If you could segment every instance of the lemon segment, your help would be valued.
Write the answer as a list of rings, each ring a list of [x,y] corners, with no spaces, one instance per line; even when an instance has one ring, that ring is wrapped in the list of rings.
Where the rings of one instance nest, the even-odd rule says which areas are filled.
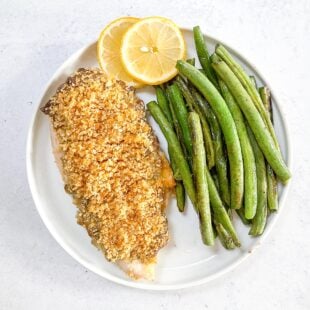
[[[121,47],[121,59],[124,67],[129,75],[135,79],[145,84],[152,85],[159,85],[171,79],[178,73],[175,67],[177,60],[186,58],[186,48],[184,39],[182,33],[175,23],[168,19],[161,17],[150,17],[141,20],[132,25],[123,36]]]
[[[140,20],[139,18],[131,17],[123,17],[113,21],[103,29],[101,33],[97,42],[97,59],[100,67],[109,78],[115,78],[123,81],[135,87],[140,87],[143,85],[139,82],[134,80],[127,72],[124,68],[121,59],[121,44],[123,37],[124,33],[134,24]]]

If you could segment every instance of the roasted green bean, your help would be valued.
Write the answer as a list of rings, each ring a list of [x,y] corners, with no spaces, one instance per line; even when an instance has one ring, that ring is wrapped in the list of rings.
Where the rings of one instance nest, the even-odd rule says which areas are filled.
[[[209,170],[210,169],[215,165],[215,156],[213,142],[212,140],[210,128],[205,116],[195,101],[188,87],[184,81],[180,78],[177,78],[176,81],[184,97],[188,107],[190,107],[190,111],[195,111],[199,115],[202,127],[203,134],[205,147],[206,151],[208,166]]]
[[[228,162],[226,156],[225,143],[224,145],[223,137],[220,126],[217,119],[212,110],[205,100],[195,88],[191,86],[191,91],[195,99],[197,104],[202,112],[205,116],[210,126],[211,134],[213,141],[215,156],[215,165],[219,182],[219,189],[220,195],[222,199],[227,206],[230,206],[230,192],[228,176]]]
[[[265,124],[266,125],[275,145],[279,148],[278,142],[275,133],[273,126],[269,117],[265,110],[261,99],[256,88],[251,81],[251,80],[247,74],[243,69],[233,58],[227,50],[221,45],[216,46],[216,54],[220,56],[230,68],[234,73],[241,83],[252,100],[256,108],[260,113]]]
[[[218,88],[218,85],[215,73],[214,72],[209,59],[209,54],[204,38],[203,34],[201,31],[199,26],[195,26],[193,29],[195,45],[197,53],[200,63],[208,78],[213,84],[214,86]]]
[[[181,129],[183,140],[187,151],[190,157],[191,157],[192,153],[192,143],[189,129],[188,120],[188,114],[184,100],[181,92],[177,84],[175,83],[174,83],[170,86],[168,86],[167,90],[169,94],[169,97],[173,106],[173,109]]]
[[[197,207],[199,216],[201,233],[203,242],[207,245],[214,245],[214,239],[211,216],[209,194],[207,179],[206,173],[208,169],[206,165],[206,156],[204,146],[202,130],[200,122],[199,115],[194,112],[189,112],[189,122],[191,135],[192,139],[193,149],[193,168],[194,176],[196,187],[196,207]]]
[[[253,103],[251,98],[236,76],[224,61],[214,54],[212,57],[212,65],[216,72],[225,83],[234,97],[247,120],[265,157],[272,168],[282,182],[287,182],[290,177],[290,173],[283,159],[280,151],[275,144],[272,137],[265,124],[261,116],[258,112]]]
[[[257,186],[256,169],[254,153],[249,139],[244,118],[240,109],[224,82],[220,78],[219,83],[220,89],[235,122],[240,142],[243,160],[244,168],[244,200],[245,216],[247,219],[251,219],[255,216],[257,205]]]
[[[257,199],[257,210],[255,216],[252,220],[251,228],[249,234],[255,236],[261,235],[265,228],[267,220],[267,179],[265,159],[263,154],[260,149],[253,133],[249,126],[247,127],[250,140],[254,151],[257,174],[257,190],[258,194]]]
[[[169,122],[173,123],[171,112],[169,107],[169,103],[165,93],[164,89],[159,86],[156,86],[155,88],[156,92],[156,96],[158,104],[164,113]]]
[[[240,144],[235,124],[230,112],[224,100],[214,85],[210,82],[208,78],[202,74],[199,70],[184,61],[179,60],[176,66],[179,71],[199,90],[208,101],[220,124],[225,140],[230,164],[231,194],[230,204],[231,208],[236,209],[240,208],[242,204],[244,187],[244,177],[243,164]]]
[[[275,175],[272,169],[268,163],[267,168],[267,197],[268,207],[270,211],[276,211],[278,208],[278,197],[277,180]],[[265,108],[268,112],[270,118],[273,123],[272,115],[272,111],[271,96],[269,88],[265,86],[260,88],[259,87],[259,92],[265,107]]]
[[[194,206],[195,206],[196,198],[195,189],[190,169],[187,161],[183,152],[179,141],[174,131],[172,126],[166,118],[164,114],[161,109],[155,101],[147,103],[147,107],[153,117],[158,124],[166,139],[168,143],[169,148],[172,153],[174,158],[183,182],[186,191]]]

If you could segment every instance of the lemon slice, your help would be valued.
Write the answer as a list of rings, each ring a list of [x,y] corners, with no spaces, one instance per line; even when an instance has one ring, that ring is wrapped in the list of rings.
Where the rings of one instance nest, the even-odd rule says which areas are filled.
[[[109,78],[114,78],[122,80],[127,83],[135,87],[140,87],[142,86],[140,82],[136,81],[127,73],[122,64],[120,52],[122,39],[125,32],[135,23],[141,19],[133,17],[123,17],[113,21],[108,25],[104,28],[99,37],[97,44],[97,59],[99,64],[101,68]]]
[[[141,82],[150,85],[157,85],[165,82],[176,76],[177,72],[175,67],[177,60],[186,58],[186,48],[184,39],[182,33],[175,23],[168,19],[161,17],[148,17],[137,22],[127,30],[123,38],[121,49],[121,58],[124,66],[127,71],[132,77]]]

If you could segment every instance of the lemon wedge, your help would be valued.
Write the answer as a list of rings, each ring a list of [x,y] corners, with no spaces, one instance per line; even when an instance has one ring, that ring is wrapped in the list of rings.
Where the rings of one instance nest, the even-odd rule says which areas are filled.
[[[115,20],[105,27],[101,33],[97,42],[97,58],[99,65],[101,68],[109,78],[113,78],[121,80],[135,87],[140,87],[142,86],[140,82],[134,80],[127,72],[124,68],[122,64],[120,51],[121,49],[121,44],[123,37],[124,33],[135,23],[141,19],[133,17],[123,17]]]
[[[167,18],[159,17],[149,17],[140,20],[132,25],[123,36],[121,47],[121,57],[123,65],[129,75],[142,83],[150,85],[159,85],[173,78],[178,73],[175,67],[177,60],[186,58],[186,45],[182,33],[176,24]]]

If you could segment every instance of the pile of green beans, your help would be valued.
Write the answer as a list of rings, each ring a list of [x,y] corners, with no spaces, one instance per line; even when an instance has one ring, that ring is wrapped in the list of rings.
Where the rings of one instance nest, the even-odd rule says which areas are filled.
[[[198,215],[202,240],[206,245],[213,246],[216,235],[226,249],[233,249],[241,245],[232,221],[233,209],[245,225],[250,225],[249,235],[258,236],[264,232],[269,213],[278,209],[278,180],[285,184],[290,178],[290,173],[283,159],[273,126],[272,105],[270,90],[265,86],[258,87],[254,76],[248,76],[242,68],[222,45],[217,45],[214,54],[210,55],[200,28],[196,26],[193,30],[196,49],[201,69],[195,68],[195,59],[179,60],[176,65],[179,75],[164,85],[156,87],[157,102],[153,101],[146,106],[160,127],[168,143],[168,151],[176,185],[175,192],[179,211],[183,212],[185,208],[185,193],[189,197]]]

